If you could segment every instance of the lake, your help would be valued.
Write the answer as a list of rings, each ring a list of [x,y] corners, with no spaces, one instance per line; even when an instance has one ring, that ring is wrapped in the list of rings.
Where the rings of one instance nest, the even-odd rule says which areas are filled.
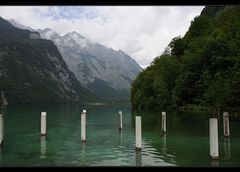
[[[65,105],[27,105],[11,106],[5,110],[4,123],[5,134],[4,137],[4,146],[0,153],[0,166],[182,166],[186,167],[213,166],[240,166],[240,121],[234,121],[230,119],[230,138],[226,139],[223,135],[222,120],[219,121],[219,151],[220,159],[217,161],[211,161],[209,154],[209,118],[202,116],[198,118],[191,115],[187,115],[171,112],[167,112],[167,134],[161,134],[161,112],[153,114],[151,113],[142,113],[142,152],[135,152],[135,119],[132,114],[130,106],[90,105],[67,104]],[[80,115],[83,109],[87,110],[86,144],[81,144],[81,126]],[[40,116],[42,111],[47,111],[47,137],[41,137],[39,132]],[[119,133],[118,122],[118,111],[123,111],[123,130]]]

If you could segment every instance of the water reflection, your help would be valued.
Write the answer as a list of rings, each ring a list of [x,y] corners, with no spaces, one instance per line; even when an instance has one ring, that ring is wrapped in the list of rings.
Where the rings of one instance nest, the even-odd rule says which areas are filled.
[[[119,145],[122,145],[122,131],[120,131],[119,134]]]
[[[0,164],[2,164],[2,158],[3,154],[2,156],[3,152],[3,148],[4,147],[0,146]]]
[[[135,151],[136,153],[135,154],[136,162],[136,166],[142,166],[142,156],[141,151]]]
[[[228,158],[229,160],[231,156],[230,143],[230,138],[224,138],[224,159],[228,160]]]
[[[46,157],[46,151],[47,153],[46,146],[46,136],[41,136],[40,142],[41,146],[40,151],[40,157],[41,159],[45,159]]]
[[[80,155],[81,158],[80,159],[81,165],[86,165],[86,144],[81,144],[81,157]]]
[[[167,154],[166,150],[167,151],[166,136],[166,134],[163,134],[161,138],[162,144],[162,154],[165,155]]]
[[[211,160],[211,166],[214,167],[218,167],[219,165],[219,160]]]

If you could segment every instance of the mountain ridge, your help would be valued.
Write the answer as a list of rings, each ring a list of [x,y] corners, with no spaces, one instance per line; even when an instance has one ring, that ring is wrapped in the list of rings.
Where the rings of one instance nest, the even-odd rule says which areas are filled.
[[[10,104],[21,103],[63,103],[69,101],[77,101],[81,102],[98,100],[95,96],[82,87],[72,72],[68,70],[67,66],[62,57],[58,49],[52,41],[37,37],[38,33],[23,29],[16,28],[6,20],[2,18],[0,18],[0,71],[0,89],[4,91]]]
[[[44,29],[40,29],[36,30],[40,33],[42,38],[52,40],[58,48],[70,70],[74,73],[81,84],[90,91],[100,97],[104,99],[115,100],[122,99],[130,100],[130,90],[132,81],[142,69],[136,62],[136,61],[129,56],[124,51],[120,50],[117,51],[111,48],[98,43],[94,43],[75,31],[67,33],[62,36],[56,32],[48,28]],[[105,94],[98,95],[103,90],[98,90],[96,89],[104,87],[98,84],[103,83],[104,86],[107,83],[110,89],[109,90],[112,94],[117,96],[103,96]],[[103,80],[100,83],[99,80]],[[88,87],[90,83],[91,87]],[[94,83],[98,85],[92,86],[95,84]],[[116,92],[120,93],[117,95]],[[95,83],[94,81],[97,79]]]

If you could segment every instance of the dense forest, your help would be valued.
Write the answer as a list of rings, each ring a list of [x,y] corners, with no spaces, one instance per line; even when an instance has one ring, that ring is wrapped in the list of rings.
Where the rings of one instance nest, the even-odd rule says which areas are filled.
[[[181,109],[186,108],[200,108],[214,110],[218,109],[225,110],[239,111],[240,99],[240,10],[240,6],[206,6],[199,16],[195,17],[184,37],[174,37],[160,57],[155,58],[151,65],[138,75],[137,79],[132,83],[131,98],[133,108],[138,111],[143,110],[165,110],[171,107],[176,107]]]

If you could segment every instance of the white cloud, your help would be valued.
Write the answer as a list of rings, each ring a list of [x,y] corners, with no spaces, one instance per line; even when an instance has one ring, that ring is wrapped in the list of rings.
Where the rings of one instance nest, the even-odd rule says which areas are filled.
[[[56,31],[62,35],[75,30],[92,41],[101,43],[116,50],[121,49],[134,58],[140,65],[144,67],[150,64],[154,58],[162,53],[172,38],[180,35],[183,36],[187,30],[195,16],[199,15],[204,6],[113,6],[109,7],[105,6],[99,6],[81,7],[81,13],[79,10],[79,18],[75,18],[78,11],[77,6],[64,8],[57,7],[39,6],[34,7],[26,6],[11,7],[1,6],[0,9],[0,16],[7,19],[12,18],[21,23],[36,29],[40,28],[43,29],[48,27]],[[66,18],[61,18],[63,12],[65,17]]]

